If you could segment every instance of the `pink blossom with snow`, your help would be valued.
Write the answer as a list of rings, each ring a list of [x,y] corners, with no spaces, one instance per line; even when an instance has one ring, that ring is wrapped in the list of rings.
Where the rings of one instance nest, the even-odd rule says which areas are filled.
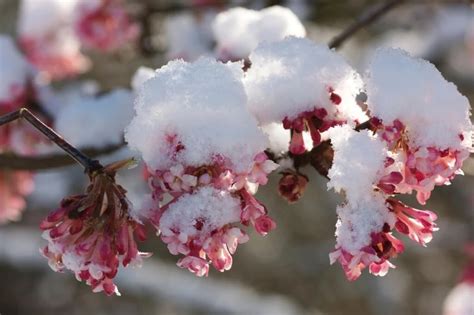
[[[247,233],[236,225],[252,226],[260,235],[265,235],[277,226],[269,216],[266,208],[253,196],[258,186],[267,184],[267,175],[278,166],[263,153],[267,145],[267,139],[246,107],[247,99],[242,80],[243,72],[240,64],[224,64],[208,59],[200,59],[195,62],[173,61],[160,69],[138,87],[138,95],[135,105],[136,115],[126,130],[126,139],[132,149],[139,150],[146,164],[153,201],[144,213],[156,228],[172,254],[185,256],[178,261],[178,266],[188,269],[199,276],[207,275],[210,264],[220,271],[228,270],[232,264],[232,256],[238,245],[248,240]],[[153,136],[143,138],[143,132]]]

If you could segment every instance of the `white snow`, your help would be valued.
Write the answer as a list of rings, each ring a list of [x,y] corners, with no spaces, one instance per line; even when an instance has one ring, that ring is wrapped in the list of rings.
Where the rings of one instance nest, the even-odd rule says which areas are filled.
[[[357,72],[353,70],[341,56],[324,45],[316,44],[307,39],[293,37],[289,37],[281,41],[262,44],[250,54],[251,68],[247,71],[244,81],[249,99],[249,107],[252,112],[262,124],[282,121],[285,117],[292,118],[305,111],[312,110],[316,107],[326,109],[332,118],[346,119],[362,122],[367,119],[362,110],[355,102],[356,95],[361,91],[363,84]],[[330,87],[343,99],[339,105],[334,105],[330,99]]]
[[[359,132],[355,131],[349,125],[333,127],[327,131],[334,150],[334,156],[332,166],[328,173],[330,180],[328,183],[328,189],[333,188],[336,192],[340,193],[344,191],[348,202],[354,204],[370,195],[381,176],[384,169],[384,162],[387,156],[387,152],[385,143],[373,135],[372,131],[363,130]]]
[[[395,215],[389,211],[385,203],[385,197],[377,193],[371,193],[367,198],[356,203],[345,204],[337,207],[337,213],[339,218],[336,224],[336,231],[337,247],[340,247],[354,255],[358,254],[362,248],[371,244],[371,233],[376,233],[381,232],[385,223],[391,226],[395,223]]]
[[[186,194],[182,196],[176,201],[171,204],[169,208],[165,211],[160,219],[160,223],[159,227],[162,232],[166,233],[172,230],[176,230],[191,237],[199,235],[209,236],[212,231],[230,223],[240,222],[240,199],[233,197],[228,191],[221,191],[211,187],[204,187],[191,194]]]
[[[434,146],[440,149],[467,147],[471,146],[472,125],[469,118],[470,114],[470,107],[468,99],[459,92],[454,84],[445,80],[439,71],[432,64],[425,60],[413,58],[404,51],[397,49],[379,49],[375,55],[369,68],[366,79],[368,99],[368,107],[372,115],[382,119],[385,124],[390,124],[397,118],[406,126],[410,143],[415,147],[422,146]],[[460,133],[464,135],[465,140],[462,145],[459,137]]]
[[[117,89],[107,94],[97,97],[79,98],[74,102],[62,109],[58,114],[55,121],[55,128],[63,137],[74,145],[81,147],[91,147],[100,148],[109,145],[118,144],[122,143],[124,130],[131,120],[133,116],[133,96],[131,92],[127,90]]]
[[[306,36],[306,30],[295,14],[289,9],[279,6],[274,6],[258,11],[252,10],[239,7],[233,8],[218,14],[213,25],[214,34],[217,44],[218,54],[240,59],[245,59],[258,44],[264,41],[272,42],[280,40],[290,35],[301,37]]]
[[[273,152],[277,154],[283,153],[288,151],[289,143],[291,139],[291,135],[290,130],[284,130],[282,123],[271,123],[261,127],[264,133],[268,136],[269,140],[269,149]]]
[[[157,71],[155,76],[145,82],[141,87],[135,102],[136,115],[127,129],[126,139],[131,148],[140,152],[144,160],[151,169],[167,169],[176,164],[197,166],[212,164],[216,157],[228,159],[231,165],[227,165],[237,171],[248,171],[256,155],[267,147],[267,138],[257,126],[257,122],[246,109],[247,99],[242,81],[241,63],[233,63],[223,64],[211,59],[202,58],[192,64],[180,60],[172,61]],[[176,147],[179,143],[184,148],[176,152]]]

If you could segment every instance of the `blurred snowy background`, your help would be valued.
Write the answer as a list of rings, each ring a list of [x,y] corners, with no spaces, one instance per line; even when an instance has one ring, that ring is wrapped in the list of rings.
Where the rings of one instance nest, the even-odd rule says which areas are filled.
[[[71,274],[52,273],[37,249],[43,245],[38,227],[40,221],[65,194],[83,190],[81,169],[74,167],[36,173],[36,190],[30,197],[22,221],[0,227],[0,311],[3,315],[26,314],[181,314],[386,314],[408,314],[431,315],[442,314],[443,301],[456,283],[467,260],[463,251],[465,244],[474,241],[474,157],[465,162],[465,176],[457,177],[452,185],[436,189],[425,208],[436,210],[440,229],[427,249],[408,243],[405,254],[394,261],[397,268],[381,279],[365,273],[357,282],[348,282],[338,264],[330,267],[328,255],[334,245],[337,196],[326,189],[326,181],[312,169],[304,169],[311,180],[306,193],[298,203],[289,206],[276,192],[279,175],[274,173],[270,184],[260,189],[258,196],[267,206],[278,223],[278,228],[265,238],[255,237],[236,252],[232,270],[223,274],[211,272],[208,278],[197,278],[174,265],[175,260],[157,238],[151,236],[142,249],[155,251],[155,255],[145,263],[142,269],[126,270],[119,275],[118,283],[123,297],[110,297],[91,293],[88,287],[74,280]],[[434,63],[448,80],[453,81],[464,95],[474,102],[474,7],[467,1],[421,1],[408,1],[360,32],[344,44],[339,50],[355,68],[362,71],[376,48],[382,46],[403,48],[415,56],[425,58]],[[92,81],[80,88],[107,91],[118,87],[129,88],[132,75],[140,65],[158,68],[170,58],[186,54],[189,59],[212,49],[213,41],[209,25],[218,9],[194,9],[155,13],[150,20],[152,33],[149,44],[157,51],[145,56],[129,49],[114,55],[90,55],[95,66],[80,79]],[[340,1],[318,0],[261,1],[236,1],[256,10],[276,3],[291,8],[305,24],[309,38],[325,44],[376,1],[364,0]],[[19,0],[0,0],[0,33],[15,35]],[[146,187],[135,180],[137,169],[121,173],[120,180],[132,192],[131,199],[137,202],[140,194]],[[184,1],[135,0],[128,3],[131,10],[138,12],[146,1],[157,7],[179,7]],[[105,160],[112,160],[130,153],[123,150]]]

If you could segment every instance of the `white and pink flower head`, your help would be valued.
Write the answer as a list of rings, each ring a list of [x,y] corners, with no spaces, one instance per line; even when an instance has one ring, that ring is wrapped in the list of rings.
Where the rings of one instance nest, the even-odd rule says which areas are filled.
[[[137,247],[136,239],[145,240],[144,226],[130,215],[130,204],[126,197],[126,191],[119,185],[115,183],[115,174],[117,170],[129,164],[129,159],[111,164],[97,171],[92,172],[90,176],[91,182],[84,194],[70,196],[63,199],[59,208],[50,213],[43,221],[40,226],[43,231],[43,236],[49,243],[42,250],[43,255],[47,258],[52,269],[61,272],[68,269],[73,272],[78,280],[86,282],[94,292],[104,291],[107,295],[120,294],[113,280],[120,266],[140,265],[142,258],[149,254],[140,252]]]
[[[291,132],[291,138],[289,146],[290,152],[294,154],[302,154],[312,147],[321,144],[321,133],[336,125],[348,124],[353,126],[358,123],[364,122],[367,118],[355,100],[357,94],[361,91],[363,84],[359,76],[340,55],[331,50],[326,46],[316,44],[307,39],[292,37],[288,37],[280,41],[271,43],[262,43],[251,53],[249,58],[252,65],[247,72],[244,80],[249,98],[249,109],[257,118],[262,125],[278,122],[283,122],[283,127]],[[305,134],[310,135],[305,140]]]
[[[401,181],[401,173],[392,170],[394,162],[385,139],[378,134],[368,130],[356,131],[347,125],[331,128],[328,132],[334,151],[332,166],[328,173],[329,178],[328,187],[344,195],[346,202],[337,208],[338,220],[336,227],[336,250],[330,254],[331,263],[338,261],[343,268],[348,279],[353,280],[357,279],[364,268],[369,268],[370,273],[380,276],[385,275],[389,269],[395,267],[390,260],[404,251],[404,244],[393,235],[394,230],[407,235],[413,240],[424,246],[431,241],[433,232],[439,230],[434,222],[438,217],[431,211],[415,209],[406,205],[392,197],[394,191],[392,187]]]
[[[427,61],[410,57],[406,52],[394,49],[381,49],[376,52],[368,71],[367,80],[368,109],[373,117],[372,126],[393,152],[396,166],[404,179],[395,185],[395,193],[410,193],[414,190],[420,203],[424,205],[436,185],[448,185],[455,175],[462,174],[461,167],[472,148],[472,125],[470,119],[470,107],[468,99],[459,92],[454,84],[446,81],[435,67]]]
[[[255,188],[267,183],[267,175],[277,167],[263,152],[267,145],[267,139],[246,107],[247,98],[242,81],[243,72],[240,63],[223,64],[210,59],[200,59],[195,62],[173,61],[160,69],[140,86],[135,104],[136,115],[126,131],[126,139],[130,147],[140,152],[147,166],[154,204],[151,209],[145,209],[153,223],[161,233],[161,238],[168,246],[171,253],[184,255],[177,265],[187,268],[198,276],[207,275],[209,263],[220,271],[228,270],[232,263],[231,255],[239,244],[247,240],[246,233],[234,224],[252,225],[260,235],[266,235],[276,224],[268,217],[266,208],[254,198]]]

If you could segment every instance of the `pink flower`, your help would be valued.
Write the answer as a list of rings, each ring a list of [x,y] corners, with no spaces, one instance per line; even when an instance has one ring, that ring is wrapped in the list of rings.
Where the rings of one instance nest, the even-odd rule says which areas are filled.
[[[417,199],[420,204],[425,204],[429,198],[434,187],[438,185],[448,185],[453,178],[458,174],[462,174],[461,167],[463,162],[469,155],[469,151],[460,149],[448,148],[443,150],[433,147],[414,147],[410,141],[408,133],[402,121],[396,120],[390,125],[384,125],[378,118],[372,118],[370,122],[372,127],[387,144],[392,152],[396,154],[397,161],[393,161],[392,165],[387,167],[393,171],[388,175],[382,178],[378,186],[385,192],[390,194],[395,193],[411,193],[414,189],[417,193]],[[462,142],[462,135],[458,140]]]
[[[404,246],[402,242],[393,236],[390,232],[390,226],[385,224],[382,231],[371,234],[371,244],[361,249],[356,253],[350,253],[342,248],[339,247],[329,255],[331,264],[337,261],[340,263],[345,273],[348,280],[353,281],[357,279],[361,274],[362,270],[369,266],[369,272],[377,276],[384,276],[390,268],[394,268],[396,267],[388,260],[395,257],[399,254],[404,251]]]
[[[255,230],[260,234],[264,236],[270,232],[272,230],[276,228],[276,224],[269,216],[265,215],[264,215],[257,218],[254,223]]]
[[[209,263],[205,260],[201,258],[193,256],[185,256],[178,261],[177,265],[178,267],[187,269],[194,274],[199,277],[207,276],[209,271]]]
[[[63,199],[59,208],[52,212],[43,221],[40,226],[44,231],[43,236],[49,243],[42,250],[43,255],[47,258],[52,269],[56,271],[70,270],[75,273],[77,280],[86,282],[94,292],[104,291],[108,295],[119,294],[116,286],[113,282],[120,264],[125,267],[130,264],[136,265],[141,263],[141,258],[149,254],[139,252],[135,239],[144,240],[145,234],[143,226],[131,217],[129,211],[129,203],[125,195],[126,191],[114,181],[115,172],[130,161],[122,161],[107,166],[91,175],[91,182],[87,189],[85,194],[71,196]]]
[[[389,197],[388,202],[392,211],[396,214],[397,220],[395,227],[398,232],[408,235],[413,240],[424,246],[432,240],[432,233],[438,230],[437,224],[433,222],[437,219],[437,215],[434,212],[425,210],[419,210],[408,206],[399,201]]]
[[[321,142],[321,132],[323,132],[334,126],[346,123],[347,121],[337,118],[340,113],[337,107],[342,101],[341,97],[335,93],[333,89],[329,87],[328,92],[328,98],[335,107],[335,109],[330,115],[326,109],[315,106],[314,110],[304,112],[299,114],[296,118],[292,119],[285,117],[283,121],[283,128],[291,130],[291,139],[289,147],[289,151],[293,154],[297,155],[302,154],[307,151],[306,150],[302,132],[309,132],[311,136],[313,147],[318,146]]]
[[[262,152],[255,157],[254,163],[248,172],[236,172],[229,167],[229,163],[225,158],[216,156],[211,164],[198,167],[177,164],[166,170],[158,170],[150,173],[149,183],[152,190],[153,199],[157,204],[151,206],[149,218],[161,235],[161,239],[167,246],[170,253],[174,255],[185,255],[178,262],[178,266],[187,269],[198,276],[207,276],[210,264],[220,272],[230,269],[233,261],[232,256],[236,250],[238,245],[249,240],[246,232],[235,226],[236,222],[253,226],[259,234],[265,235],[275,228],[276,224],[267,214],[267,210],[252,194],[256,186],[268,183],[267,175],[278,166]],[[164,201],[167,194],[172,197],[171,201],[161,205],[158,204]]]
[[[53,34],[39,38],[25,37],[21,37],[19,41],[28,60],[35,66],[49,79],[58,80],[75,76],[86,71],[90,66],[90,61],[83,55],[82,55],[74,37],[66,32],[63,33]]]
[[[0,173],[0,224],[3,224],[9,221],[14,221],[20,218],[22,210],[26,207],[25,196],[33,191],[34,186],[32,173],[23,171],[14,171],[2,170]]]
[[[75,28],[80,40],[85,47],[95,49],[104,52],[111,52],[119,48],[136,39],[140,31],[139,26],[131,21],[129,16],[123,7],[123,3],[119,0],[100,0],[97,6],[86,3],[79,7],[79,17],[76,23]]]

